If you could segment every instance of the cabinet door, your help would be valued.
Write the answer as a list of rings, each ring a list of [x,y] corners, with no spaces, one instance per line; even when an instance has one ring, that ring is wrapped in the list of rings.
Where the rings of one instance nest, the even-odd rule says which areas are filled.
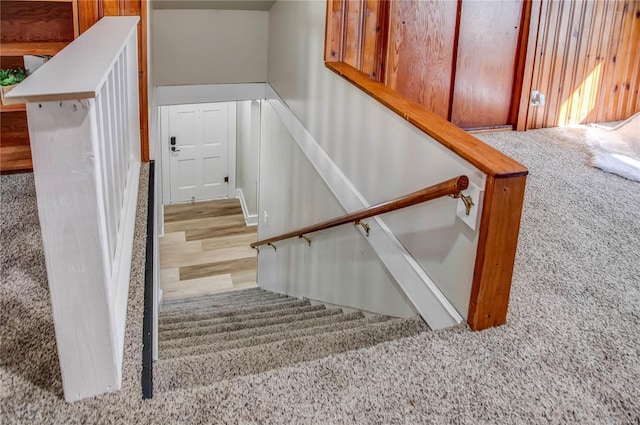
[[[455,124],[463,128],[491,127],[511,124],[511,107],[514,96],[513,87],[521,18],[523,4],[522,0],[498,0],[490,1],[464,0],[462,4],[459,31],[457,58],[451,120]]]

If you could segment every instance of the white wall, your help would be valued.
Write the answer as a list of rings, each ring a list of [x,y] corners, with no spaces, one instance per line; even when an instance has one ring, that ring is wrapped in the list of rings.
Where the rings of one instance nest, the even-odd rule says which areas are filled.
[[[479,187],[484,187],[485,175],[343,79],[326,69],[323,63],[323,49],[325,30],[325,2],[316,0],[306,1],[281,1],[274,5],[269,13],[269,56],[268,81],[297,117],[370,205],[385,201],[464,173]],[[423,205],[383,216],[384,221],[462,316],[466,318],[474,266],[478,235],[455,216],[456,202],[446,197]],[[261,181],[269,169],[286,168],[287,177],[280,186],[260,186],[260,219],[262,225],[263,204],[283,190],[289,191],[290,195],[281,201],[280,207],[286,212],[287,222],[279,222],[278,217],[269,215],[271,222],[268,233],[291,229],[296,225],[307,221],[310,208],[315,218],[337,209],[334,196],[327,190],[316,190],[316,185],[298,183],[309,177],[299,160],[286,157],[282,160],[266,155],[261,157]],[[311,274],[315,280],[336,280],[343,284],[342,293],[349,291],[348,280],[354,278],[347,269],[338,270],[329,266],[325,268],[305,269],[304,258],[297,258],[309,250],[271,258],[274,264],[267,264],[266,256],[260,255],[260,280],[265,276],[262,270],[304,278]],[[376,268],[374,256],[358,244],[359,261]],[[286,184],[295,184],[298,189],[292,192]]]
[[[411,316],[415,312],[375,256],[370,246],[355,226],[348,224],[334,229],[312,234],[312,245],[308,246],[304,240],[295,238],[276,243],[277,251],[268,246],[261,247],[258,257],[259,284],[262,288],[277,292],[394,316]],[[345,211],[287,131],[269,102],[264,102],[262,109],[262,137],[260,153],[260,222],[258,228],[258,238],[262,239],[282,232],[342,215]]]
[[[260,133],[260,100],[237,102],[237,151],[236,186],[241,191],[245,216],[248,221],[254,219],[250,224],[255,224],[255,219],[258,213],[257,207],[258,203],[257,192],[259,163]]]
[[[268,12],[254,11],[208,10],[155,10],[152,15],[153,25],[151,36],[151,43],[153,50],[154,84],[158,86],[179,85],[266,82],[267,72],[268,19]]]

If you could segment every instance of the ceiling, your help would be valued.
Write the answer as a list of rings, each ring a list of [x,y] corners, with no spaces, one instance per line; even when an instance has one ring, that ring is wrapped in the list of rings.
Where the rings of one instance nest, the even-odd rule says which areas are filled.
[[[277,0],[152,0],[152,7],[157,10],[166,9],[203,9],[226,10],[245,10],[268,11],[275,2]]]

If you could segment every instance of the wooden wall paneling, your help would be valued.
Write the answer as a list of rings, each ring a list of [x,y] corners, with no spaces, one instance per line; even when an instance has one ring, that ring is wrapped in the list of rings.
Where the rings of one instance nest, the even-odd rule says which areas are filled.
[[[546,106],[530,107],[527,120],[526,128],[539,128],[571,124],[623,120],[639,110],[638,91],[640,87],[640,60],[640,1],[607,1],[565,2],[544,2],[537,44],[538,53],[534,67],[532,89],[546,94],[547,102]]]
[[[55,42],[72,41],[74,37],[74,23],[71,3],[53,2],[36,2],[2,1],[2,12],[0,16],[0,42]]]
[[[449,1],[436,2],[401,0],[391,2],[389,18],[389,37],[386,64],[386,85],[442,117],[447,118],[449,107],[456,26],[457,2]]]
[[[453,60],[452,62],[450,80],[449,107],[446,119],[451,122],[451,119],[453,111],[453,98],[455,89],[455,85],[457,69],[457,63],[460,35],[459,37],[460,31],[462,8],[463,0],[457,0],[457,7],[453,46],[452,55]]]
[[[636,24],[640,19],[638,1],[615,2],[615,10],[611,12],[614,16],[613,32],[608,49],[607,60],[601,85],[601,91],[597,121],[614,121],[624,119],[636,112],[625,108],[631,94],[637,90],[637,82],[633,81],[634,68],[638,66],[640,51],[640,32],[637,28],[640,24]]]
[[[615,113],[614,99],[618,96],[620,77],[617,59],[617,55],[622,37],[621,30],[622,10],[629,3],[615,2],[610,4],[607,15],[610,16],[611,21],[610,28],[611,30],[605,52],[605,61],[602,71],[596,116],[595,120],[602,121],[614,121]]]
[[[640,86],[640,61],[638,58],[638,52],[640,52],[640,2],[630,2],[623,18],[622,33],[622,45],[617,55],[617,63],[621,70],[622,82],[619,92],[621,98],[615,103],[617,107],[617,116],[626,118],[638,110],[633,106],[637,105]]]
[[[581,39],[582,29],[584,25],[582,10],[588,2],[565,2],[564,5],[561,33],[567,32],[568,37],[562,37],[564,49],[557,58],[560,65],[553,81],[558,83],[557,95],[552,96],[551,101],[555,108],[549,110],[557,125],[563,125],[569,121],[571,116],[571,102],[573,94],[576,92],[576,65],[580,62],[578,55]]]
[[[523,0],[504,0],[488,2],[468,1],[462,2],[458,41],[454,88],[452,102],[451,122],[463,128],[491,127],[511,124],[511,108],[514,95],[515,68],[518,49],[523,8]]]
[[[581,2],[572,15],[573,21],[571,25],[572,37],[572,43],[577,43],[576,48],[568,58],[569,62],[564,76],[564,83],[565,89],[562,95],[563,100],[556,123],[561,124],[573,124],[581,122],[584,118],[581,114],[587,114],[591,89],[588,85],[589,77],[595,68],[590,66],[586,59],[591,46],[593,23],[595,16],[595,2]]]
[[[325,62],[339,62],[343,61],[343,37],[344,13],[342,0],[327,0],[327,16],[325,32]]]
[[[640,50],[640,0],[633,3],[635,7],[633,11],[626,18],[633,22],[629,38],[630,42],[628,46],[629,82],[630,86],[628,94],[629,94],[624,113],[627,117],[632,115],[640,110],[640,60],[638,57]]]
[[[386,3],[376,0],[365,0],[363,4],[362,41],[361,57],[360,61],[361,65],[360,70],[375,79],[379,81],[381,72],[381,65],[379,61],[380,57],[379,51],[383,38],[387,37],[381,33],[380,28],[382,24],[381,19],[384,19],[384,8]]]
[[[554,23],[554,34],[557,35],[553,38],[554,44],[550,53],[551,57],[549,72],[547,82],[548,86],[546,100],[544,119],[545,122],[556,122],[555,117],[557,117],[560,105],[564,98],[562,90],[562,81],[567,60],[568,48],[571,42],[571,38],[563,36],[569,33],[570,25],[571,10],[574,2],[552,2],[551,12],[553,11],[552,19]]]
[[[76,39],[80,34],[80,28],[79,13],[78,0],[71,0],[72,8],[73,25],[74,39]]]
[[[378,0],[364,0],[362,4],[363,9],[362,32],[362,45],[360,63],[361,65],[359,69],[363,72],[375,78],[377,67],[377,57],[378,33],[376,29],[378,25],[379,12],[381,4]]]
[[[608,34],[605,24],[607,2],[595,2],[592,14],[589,20],[585,22],[585,27],[582,33],[589,33],[589,38],[583,63],[585,64],[583,73],[580,77],[581,81],[581,86],[579,90],[579,99],[577,105],[577,113],[581,120],[591,121],[597,115],[597,111],[594,107],[598,99],[598,89],[600,82],[600,76],[604,61],[602,53],[602,41]]]
[[[516,81],[514,85],[514,93],[519,93],[519,98],[512,104],[512,121],[515,130],[520,131],[526,130],[527,119],[529,111],[531,92],[533,80],[533,76],[537,50],[536,47],[540,22],[541,0],[526,0],[524,4],[523,14],[521,27],[522,29],[520,40],[519,50],[517,54],[518,60],[515,73],[516,77]]]
[[[103,15],[102,6],[102,0],[78,0],[78,23],[79,33],[82,34],[98,21]]]
[[[379,0],[381,5],[378,11],[378,18],[376,30],[377,32],[376,58],[377,64],[377,75],[374,76],[375,81],[384,82],[386,77],[386,62],[389,34],[389,17],[391,0]]]
[[[544,48],[548,34],[542,29],[546,28],[546,23],[548,15],[549,2],[541,1],[541,7],[538,27],[539,25],[538,33],[536,36],[535,53],[533,69],[531,73],[532,84],[531,85],[531,91],[540,91],[542,86],[542,70],[544,67],[546,61],[546,57],[544,54]],[[540,106],[533,106],[529,105],[525,125],[525,129],[530,129],[535,128],[541,114]]]
[[[120,0],[101,0],[102,4],[102,8],[103,16],[121,16],[121,7]]]
[[[553,80],[558,76],[553,72],[556,66],[556,62],[562,62],[562,58],[557,57],[558,48],[557,43],[558,39],[557,34],[561,23],[559,19],[562,2],[557,2],[543,1],[537,50],[539,55],[534,73],[535,79],[532,90],[537,90],[544,94],[546,98],[546,104],[542,106],[534,106],[530,114],[530,124],[529,128],[541,128],[548,115],[548,111],[554,107],[551,101],[552,97],[558,96],[557,89],[555,93],[552,88]]]
[[[343,48],[343,61],[357,69],[361,69],[363,33],[364,9],[365,7],[364,0],[346,0],[345,5],[346,9]]]

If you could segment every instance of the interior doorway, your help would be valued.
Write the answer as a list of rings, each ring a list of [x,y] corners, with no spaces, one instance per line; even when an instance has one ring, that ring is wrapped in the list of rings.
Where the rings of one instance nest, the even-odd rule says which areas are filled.
[[[161,107],[161,145],[163,161],[163,185],[165,189],[165,203],[192,202],[235,197],[236,139],[236,102],[231,102],[208,103],[165,106]]]

